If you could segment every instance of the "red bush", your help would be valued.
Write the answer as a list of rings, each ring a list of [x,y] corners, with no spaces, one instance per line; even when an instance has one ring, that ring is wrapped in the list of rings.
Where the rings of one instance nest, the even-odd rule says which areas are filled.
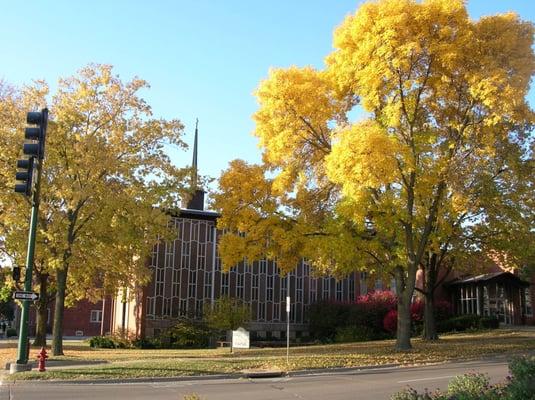
[[[435,303],[435,316],[437,321],[442,321],[452,317],[452,305],[447,301],[439,301]],[[421,299],[416,299],[410,306],[411,321],[416,322],[422,322],[424,319],[424,301]],[[395,333],[397,329],[397,310],[390,310],[385,316],[383,320],[383,328],[388,332]]]
[[[383,320],[383,328],[388,332],[392,334],[396,332],[397,328],[397,311],[393,309],[392,308],[385,316]]]
[[[364,305],[372,309],[377,308],[385,309],[389,310],[396,309],[397,305],[397,296],[393,292],[385,290],[386,291],[375,291],[362,296],[358,296],[356,303],[362,305]]]
[[[423,321],[424,307],[424,301],[420,299],[416,299],[411,305],[410,309],[411,319],[413,321]]]

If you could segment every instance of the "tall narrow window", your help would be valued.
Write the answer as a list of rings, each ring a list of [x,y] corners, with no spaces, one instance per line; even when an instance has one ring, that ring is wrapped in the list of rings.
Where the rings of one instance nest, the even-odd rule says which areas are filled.
[[[277,303],[279,302],[273,304],[273,321],[280,321],[281,303]]]
[[[323,281],[323,292],[322,299],[324,300],[328,300],[330,297],[330,283],[331,279],[329,278],[324,278]]]
[[[244,299],[244,274],[242,273],[238,273],[236,274],[237,282],[237,287],[236,285],[237,293],[237,297],[240,299]]]
[[[255,274],[253,274],[252,277],[252,292],[251,296],[252,300],[258,300],[259,296],[259,275]]]
[[[205,298],[209,298],[211,297],[212,279],[212,272],[210,271],[205,271],[204,274],[204,296]]]
[[[266,282],[267,289],[266,294],[266,301],[273,301],[274,283],[274,277],[272,276],[268,276]]]
[[[197,275],[197,271],[193,270],[192,270],[190,271],[189,272],[189,278],[188,293],[188,297],[193,298],[197,297],[196,296]]]
[[[259,273],[262,274],[266,274],[267,272],[267,260],[265,259],[263,259],[259,261]]]
[[[317,279],[315,278],[310,278],[309,284],[310,286],[310,302],[313,303],[317,301]]]
[[[348,291],[349,301],[354,301],[355,299],[355,284],[354,275],[353,275],[348,278],[349,289]]]
[[[180,272],[182,272],[178,269],[173,269],[172,276],[172,294],[175,298],[180,296]]]
[[[222,285],[221,290],[221,294],[225,296],[228,296],[229,294],[229,285],[230,277],[229,273],[222,273],[221,276]]]
[[[301,276],[297,276],[299,277],[296,277],[296,300],[294,301],[301,303],[303,302],[303,279]]]
[[[360,272],[360,279],[359,292],[360,296],[362,296],[366,295],[368,291],[367,284],[367,273],[365,272]]]
[[[155,291],[155,295],[158,296],[163,296],[164,292],[164,268],[156,268],[156,276]]]
[[[181,299],[179,303],[179,308],[180,316],[186,316],[187,314],[187,306],[188,304],[187,299]]]
[[[341,280],[337,281],[336,282],[336,300],[338,301],[342,301],[343,299],[343,281]]]

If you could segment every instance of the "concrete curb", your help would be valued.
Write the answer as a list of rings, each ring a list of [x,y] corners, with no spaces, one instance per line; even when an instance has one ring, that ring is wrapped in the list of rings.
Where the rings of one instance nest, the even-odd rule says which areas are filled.
[[[26,380],[2,381],[2,375],[0,372],[0,385],[16,384],[25,385],[56,384],[67,385],[96,384],[139,384],[148,383],[177,382],[242,379],[255,379],[285,377],[293,377],[336,374],[348,374],[375,370],[420,367],[445,364],[489,360],[501,361],[511,357],[511,354],[498,354],[485,357],[462,359],[412,365],[396,364],[373,365],[353,367],[322,368],[291,371],[288,372],[276,370],[272,371],[263,371],[247,370],[239,373],[166,377],[156,377],[152,378],[148,377],[132,378],[76,380]],[[535,351],[529,351],[523,354],[535,354]]]
[[[156,377],[152,378],[146,377],[137,378],[111,379],[72,380],[23,380],[5,381],[1,384],[35,385],[39,385],[43,384],[47,385],[51,384],[70,385],[80,385],[87,384],[96,385],[100,384],[104,385],[111,384],[134,384],[153,383],[180,382],[210,380],[237,379],[243,378],[243,374],[223,374],[219,375],[202,375],[188,376],[166,377]]]
[[[396,364],[372,365],[368,366],[348,367],[326,368],[314,369],[302,370],[290,371],[286,374],[289,376],[304,376],[313,375],[334,374],[349,373],[369,370],[382,369],[396,368],[407,367],[402,364]],[[433,363],[436,364],[442,364],[440,363]]]
[[[277,370],[245,370],[247,371],[242,371],[242,377],[251,379],[264,378],[274,378],[288,375],[285,371]]]
[[[109,379],[73,380],[23,380],[5,381],[4,384],[34,385],[47,384],[75,385],[86,384],[135,384],[152,383],[175,382],[181,382],[209,380],[256,379],[265,379],[269,378],[309,376],[327,374],[332,374],[349,373],[369,370],[395,368],[402,367],[401,363],[381,365],[340,368],[324,368],[293,371],[289,372],[277,370],[271,371],[257,371],[251,370],[240,373],[209,375],[181,376],[171,377],[156,377],[152,378],[144,377],[139,378]]]

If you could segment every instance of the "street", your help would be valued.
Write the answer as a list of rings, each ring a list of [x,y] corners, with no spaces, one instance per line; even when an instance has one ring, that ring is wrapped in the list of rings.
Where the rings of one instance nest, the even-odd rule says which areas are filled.
[[[84,384],[80,383],[66,384],[40,383],[4,383],[0,388],[0,400],[39,400],[43,399],[70,400],[100,399],[129,400],[147,399],[156,400],[182,400],[184,395],[196,393],[204,400],[228,400],[243,399],[268,400],[277,399],[336,400],[340,399],[375,400],[387,400],[394,393],[408,386],[421,390],[425,388],[434,389],[438,388],[445,389],[450,378],[472,371],[489,374],[492,383],[503,381],[508,373],[507,362],[502,359],[489,360],[453,363],[420,367],[377,369],[266,379],[243,379],[182,381],[159,383],[109,384]]]

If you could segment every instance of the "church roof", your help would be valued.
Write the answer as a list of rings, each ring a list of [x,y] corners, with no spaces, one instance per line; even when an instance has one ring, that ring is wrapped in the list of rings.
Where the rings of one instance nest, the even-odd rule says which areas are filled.
[[[496,272],[474,276],[470,276],[457,278],[444,284],[448,286],[452,286],[463,285],[473,283],[489,283],[494,282],[499,283],[508,282],[521,286],[526,287],[530,285],[529,283],[521,279],[515,275],[510,272],[504,271],[499,271],[501,272]]]

